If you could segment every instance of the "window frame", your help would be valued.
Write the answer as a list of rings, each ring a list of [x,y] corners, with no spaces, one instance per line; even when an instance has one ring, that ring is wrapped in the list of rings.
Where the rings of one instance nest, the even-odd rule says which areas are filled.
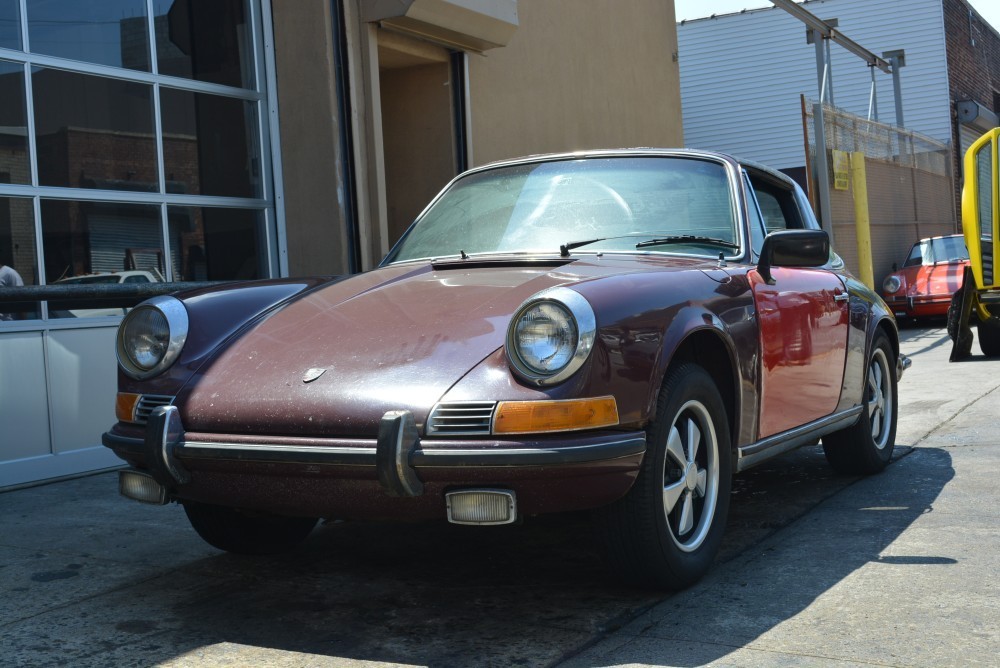
[[[270,6],[262,0],[244,0],[248,36],[248,66],[252,68],[251,88],[243,88],[160,74],[156,49],[154,0],[146,0],[146,26],[150,51],[151,67],[149,72],[116,67],[31,52],[25,2],[20,3],[21,50],[0,48],[0,59],[22,66],[30,184],[0,184],[0,196],[31,199],[34,222],[35,262],[38,274],[37,285],[46,285],[41,200],[65,200],[85,202],[123,204],[151,204],[159,207],[161,245],[165,254],[165,280],[174,281],[168,207],[247,209],[258,211],[263,225],[260,263],[268,278],[288,274],[284,246],[284,215],[281,205],[281,187],[280,144],[277,135],[277,116],[273,109],[276,99]],[[46,68],[151,86],[153,127],[156,152],[157,192],[144,192],[40,185],[32,76],[34,68]],[[167,192],[160,92],[166,88],[230,98],[251,104],[254,112],[247,125],[256,143],[255,167],[259,175],[259,197],[178,194]],[[2,331],[70,326],[66,320],[50,319],[46,302],[42,302],[37,319],[0,323]],[[90,318],[76,325],[116,324],[119,318]]]

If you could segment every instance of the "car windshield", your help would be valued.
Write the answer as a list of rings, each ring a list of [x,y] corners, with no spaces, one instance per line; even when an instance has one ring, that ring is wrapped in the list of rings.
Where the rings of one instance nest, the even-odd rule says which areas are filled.
[[[904,266],[931,265],[939,263],[957,262],[969,259],[969,254],[962,236],[949,236],[922,240],[913,246]]]
[[[717,256],[720,251],[732,256],[741,241],[736,225],[735,202],[725,166],[720,162],[691,157],[636,156],[569,159],[504,166],[471,174],[455,182],[417,221],[385,260],[391,262],[454,255],[492,253],[556,253],[566,243],[577,252],[636,251],[636,243],[670,237],[672,242],[643,247],[641,252],[665,252]]]

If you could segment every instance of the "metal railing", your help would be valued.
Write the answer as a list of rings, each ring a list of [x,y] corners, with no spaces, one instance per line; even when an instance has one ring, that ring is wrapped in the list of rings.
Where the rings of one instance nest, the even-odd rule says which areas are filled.
[[[34,312],[38,310],[37,303],[43,301],[49,301],[49,310],[126,308],[130,308],[151,297],[227,283],[232,281],[203,281],[199,282],[159,282],[124,284],[46,285],[36,286],[0,287],[0,314],[11,313]]]

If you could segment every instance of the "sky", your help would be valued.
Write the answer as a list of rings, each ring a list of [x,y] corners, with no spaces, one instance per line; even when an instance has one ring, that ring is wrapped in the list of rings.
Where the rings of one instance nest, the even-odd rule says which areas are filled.
[[[744,9],[751,9],[772,6],[770,0],[675,0],[676,21],[687,19],[703,18],[711,15],[738,12]],[[996,0],[969,0],[969,2],[980,16],[990,23],[993,28],[1000,32],[1000,2]]]

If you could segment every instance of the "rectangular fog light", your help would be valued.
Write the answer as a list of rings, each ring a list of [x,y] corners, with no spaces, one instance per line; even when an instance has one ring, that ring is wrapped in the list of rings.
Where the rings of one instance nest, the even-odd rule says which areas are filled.
[[[133,470],[119,471],[119,493],[128,498],[145,503],[163,505],[167,504],[167,490],[149,474]]]
[[[478,525],[497,525],[513,523],[517,517],[515,492],[507,490],[471,489],[450,492],[446,494],[448,521],[455,524]]]

